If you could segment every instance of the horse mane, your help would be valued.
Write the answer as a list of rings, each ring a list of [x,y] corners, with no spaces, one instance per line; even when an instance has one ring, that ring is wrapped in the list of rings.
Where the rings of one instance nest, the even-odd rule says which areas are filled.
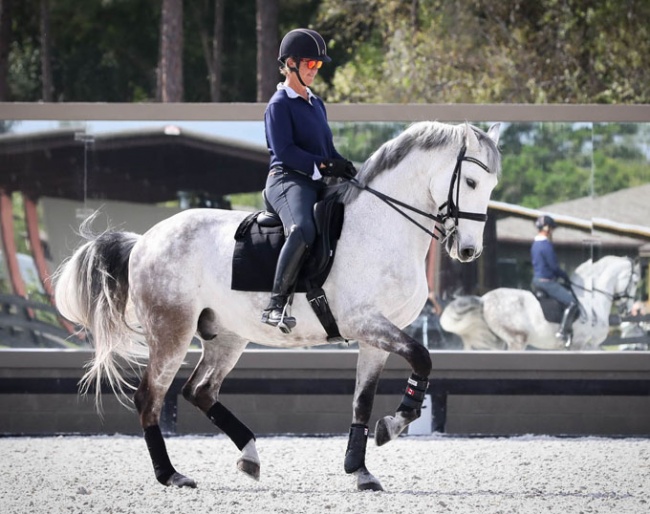
[[[433,121],[425,121],[412,124],[405,130],[394,138],[381,145],[362,165],[357,176],[357,181],[363,185],[367,184],[383,171],[395,168],[410,152],[416,149],[427,151],[452,145],[460,147],[464,142],[464,125],[451,125]],[[475,126],[469,125],[475,133],[481,146],[488,146],[489,154],[486,164],[490,170],[498,173],[500,169],[500,155],[496,144],[485,132]],[[346,204],[351,202],[358,196],[360,189],[350,182],[346,182],[339,187],[342,203]]]
[[[574,272],[574,274],[585,280],[589,278],[599,277],[604,272],[607,267],[611,266],[613,262],[619,261],[627,258],[613,255],[607,255],[594,262],[590,259],[580,264]]]

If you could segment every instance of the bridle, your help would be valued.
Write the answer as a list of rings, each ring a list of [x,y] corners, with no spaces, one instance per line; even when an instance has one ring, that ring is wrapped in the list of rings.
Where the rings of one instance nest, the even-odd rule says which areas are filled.
[[[360,189],[370,192],[384,202],[426,233],[435,239],[439,239],[438,235],[421,224],[404,211],[400,207],[432,220],[437,223],[434,227],[443,238],[448,236],[445,224],[447,220],[453,220],[453,228],[450,233],[454,233],[457,230],[459,219],[466,219],[483,222],[487,221],[487,214],[463,211],[459,209],[459,196],[462,165],[463,161],[474,163],[489,173],[490,169],[483,163],[475,158],[466,156],[466,148],[464,144],[458,154],[455,167],[450,180],[447,201],[440,206],[438,214],[433,214],[423,211],[360,183],[357,179],[351,177],[350,182]],[[456,193],[454,201],[454,186]],[[440,213],[443,208],[446,212]]]
[[[611,295],[612,302],[616,302],[620,300],[630,299],[635,300],[636,296],[630,293],[630,290],[635,283],[634,278],[636,274],[635,269],[636,264],[634,260],[628,257],[628,260],[631,266],[630,274],[629,278],[628,283],[623,293],[619,294],[615,294]],[[606,293],[597,289],[598,292]]]

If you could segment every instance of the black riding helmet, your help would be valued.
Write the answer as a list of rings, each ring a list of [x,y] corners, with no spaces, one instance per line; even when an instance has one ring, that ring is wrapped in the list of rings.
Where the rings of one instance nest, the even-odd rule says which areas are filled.
[[[547,226],[551,228],[556,228],[557,226],[556,222],[555,221],[551,216],[547,215],[543,215],[538,217],[535,223],[535,225],[538,230],[542,230],[545,226]]]
[[[320,60],[324,62],[331,62],[331,58],[327,54],[327,50],[325,41],[319,33],[310,29],[299,28],[291,31],[286,34],[282,40],[279,51],[278,60],[281,64],[285,64],[287,58],[292,57],[299,59],[309,59]]]
[[[281,41],[278,58],[278,61],[284,66],[288,58],[292,57],[300,62],[300,59],[319,60],[325,62],[331,62],[331,58],[327,54],[327,50],[325,42],[321,35],[316,31],[309,29],[299,28],[288,32]],[[290,71],[296,73],[301,84],[306,87],[301,77],[297,66],[289,67]]]

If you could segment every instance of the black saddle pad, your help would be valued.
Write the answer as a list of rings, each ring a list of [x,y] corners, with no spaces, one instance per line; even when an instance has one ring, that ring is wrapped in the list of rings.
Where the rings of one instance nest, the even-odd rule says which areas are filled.
[[[231,286],[232,290],[270,292],[272,288],[278,256],[284,243],[284,233],[282,225],[264,226],[257,223],[257,219],[263,211],[258,211],[244,219],[237,230],[235,236],[236,241],[232,263],[232,281]],[[307,292],[313,288],[322,286],[330,271],[343,222],[343,206],[334,196],[317,203],[314,210],[317,229],[317,238],[301,270],[295,292]],[[269,225],[267,220],[263,225]]]
[[[556,300],[545,295],[541,295],[538,293],[536,293],[536,297],[540,303],[545,319],[550,322],[555,323],[560,323],[562,319],[564,308],[562,304]]]

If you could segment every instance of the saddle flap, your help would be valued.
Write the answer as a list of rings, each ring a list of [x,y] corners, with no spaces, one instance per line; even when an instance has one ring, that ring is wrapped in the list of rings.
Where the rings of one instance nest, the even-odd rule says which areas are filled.
[[[336,245],[341,233],[343,220],[343,204],[338,202],[338,197],[334,195],[318,202],[314,205],[313,214],[316,226],[317,238],[310,253],[310,258],[307,262],[303,270],[303,277],[310,278],[317,274],[322,272],[327,266],[334,252]]]
[[[560,323],[564,310],[563,305],[558,301],[545,294],[541,296],[536,295],[542,309],[542,311],[546,320],[553,323]]]

